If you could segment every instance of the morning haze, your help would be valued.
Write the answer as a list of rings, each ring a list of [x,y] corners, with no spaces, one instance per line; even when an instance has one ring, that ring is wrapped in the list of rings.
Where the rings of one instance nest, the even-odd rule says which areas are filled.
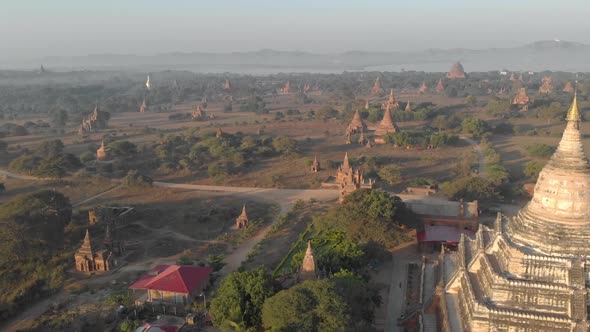
[[[440,1],[433,0],[417,1],[332,1],[206,1],[202,0],[144,1],[82,1],[65,0],[61,1],[5,1],[2,6],[0,25],[0,39],[3,43],[0,59],[4,61],[28,59],[50,56],[62,56],[98,54],[136,54],[149,55],[172,52],[227,52],[266,49],[328,53],[357,50],[368,51],[395,51],[422,50],[430,48],[478,48],[519,46],[539,40],[557,39],[588,43],[590,5],[585,1],[474,1],[462,0]],[[564,17],[557,23],[556,17]]]
[[[0,0],[0,141],[0,332],[534,332],[590,332],[590,160],[585,152],[590,147],[590,5],[585,1],[507,0],[263,0],[98,0]]]

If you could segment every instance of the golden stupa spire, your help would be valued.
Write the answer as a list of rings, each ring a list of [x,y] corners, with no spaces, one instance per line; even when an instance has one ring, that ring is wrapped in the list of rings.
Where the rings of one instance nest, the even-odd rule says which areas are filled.
[[[580,121],[581,119],[581,114],[578,107],[577,100],[577,80],[576,82],[576,86],[572,103],[567,113],[566,120],[569,121]]]

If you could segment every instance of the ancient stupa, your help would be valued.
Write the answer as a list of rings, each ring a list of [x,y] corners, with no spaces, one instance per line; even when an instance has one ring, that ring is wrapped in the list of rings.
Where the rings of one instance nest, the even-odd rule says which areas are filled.
[[[299,281],[303,281],[317,279],[316,263],[312,248],[311,247],[311,241],[308,240],[307,244],[307,248],[302,263],[301,268],[299,272],[298,279]]]
[[[385,139],[382,137],[389,133],[394,133],[398,131],[398,129],[394,122],[393,122],[391,113],[389,109],[390,108],[386,108],[383,118],[377,127],[374,133],[375,137],[375,143],[385,143]]]
[[[236,219],[236,228],[240,229],[243,228],[247,228],[249,225],[249,220],[248,218],[245,204],[244,203],[243,208],[241,214]]]
[[[568,93],[574,93],[574,87],[572,83],[568,81],[565,85],[562,91]]]
[[[449,73],[447,73],[447,78],[452,79],[458,79],[465,78],[466,76],[464,69],[461,63],[459,62],[455,62],[457,63],[453,64]]]
[[[412,110],[411,105],[409,99],[405,107],[405,111],[407,112],[411,112]]]
[[[382,95],[384,91],[381,85],[380,77],[377,77],[376,81],[375,81],[374,85],[371,89],[370,94],[371,92],[371,95],[381,96]]]
[[[455,253],[441,253],[441,285],[435,293],[439,302],[434,305],[440,314],[439,327],[446,331],[550,331],[554,332],[589,331],[590,323],[588,318],[590,263],[590,163],[584,151],[580,129],[581,116],[575,95],[566,117],[567,124],[557,149],[539,175],[531,201],[513,217],[509,218],[499,213],[493,228],[481,225],[473,239],[463,235]]]
[[[427,91],[427,87],[424,81],[423,81],[419,88],[419,93],[426,93]]]
[[[104,140],[101,143],[101,145],[98,150],[97,148],[96,155],[96,159],[99,161],[106,161],[110,160],[111,156],[111,149],[106,146]]]
[[[524,87],[520,87],[518,93],[515,97],[512,102],[512,105],[516,105],[517,106],[522,110],[526,110],[528,109],[528,105],[530,100],[526,92],[526,88]]]
[[[539,89],[539,93],[543,94],[547,94],[552,93],[554,89],[553,84],[553,78],[549,76],[545,76],[542,80],[542,83]]]
[[[351,122],[347,128],[347,132],[351,134],[355,134],[358,132],[365,131],[367,130],[367,126],[363,120],[362,119],[359,110],[357,109],[354,114],[352,119]]]
[[[394,95],[393,89],[391,89],[390,92],[387,103],[386,101],[384,104],[383,102],[382,109],[393,111],[399,109],[399,104],[396,100],[395,96]]]
[[[231,81],[230,83],[229,79],[226,79],[223,87],[225,91],[226,90],[231,90],[232,88]]]
[[[439,79],[439,80],[436,87],[436,91],[437,93],[441,93],[444,92],[445,87],[444,86],[442,80],[443,79]]]
[[[316,173],[320,171],[320,163],[317,158],[317,156],[315,156],[310,168],[312,173],[313,172]]]

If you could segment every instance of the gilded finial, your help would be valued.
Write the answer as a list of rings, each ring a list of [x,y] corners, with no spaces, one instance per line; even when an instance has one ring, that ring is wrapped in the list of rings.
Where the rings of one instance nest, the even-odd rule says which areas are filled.
[[[568,121],[579,121],[581,120],[581,116],[580,112],[578,108],[577,99],[577,87],[575,91],[574,90],[574,95],[572,103],[568,111],[566,119]]]

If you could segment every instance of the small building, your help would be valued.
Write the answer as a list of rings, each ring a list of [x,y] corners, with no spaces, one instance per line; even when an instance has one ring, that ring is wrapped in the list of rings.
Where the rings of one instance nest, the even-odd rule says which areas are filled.
[[[145,303],[156,303],[178,305],[187,305],[193,303],[198,296],[209,286],[210,278],[213,269],[209,267],[192,266],[170,265],[158,265],[129,287],[134,292],[138,290],[146,292],[135,302],[141,305]]]
[[[246,208],[245,204],[244,203],[242,211],[240,215],[236,220],[236,228],[240,229],[243,228],[247,228],[249,225],[249,220],[247,215]]]
[[[317,279],[318,277],[316,261],[311,247],[311,243],[308,239],[306,252],[302,262],[301,268],[296,279],[300,282],[304,282],[302,281]]]
[[[478,202],[452,201],[425,196],[407,195],[399,195],[409,209],[413,211],[418,219],[423,224],[423,230],[417,233],[417,237],[419,245],[422,250],[426,250],[430,249],[435,250],[442,245],[456,246],[462,234],[472,236],[478,227],[479,211]]]
[[[311,172],[312,172],[316,173],[320,171],[320,163],[317,159],[317,156],[315,156],[313,161],[311,165]]]
[[[377,77],[377,78],[372,88],[371,89],[370,94],[376,96],[380,96],[382,95],[384,91],[381,84],[380,77]]]
[[[440,94],[440,93],[444,92],[445,88],[443,83],[441,78],[440,80],[439,78],[439,80],[436,87],[436,92]]]
[[[96,155],[96,159],[99,161],[107,161],[111,159],[111,152],[110,154],[111,149],[106,146],[104,140],[101,142],[101,146],[97,150]]]
[[[112,256],[112,252],[107,249],[95,250],[93,249],[89,232],[87,229],[82,245],[76,252],[74,256],[75,262],[75,267],[77,271],[90,273],[91,272],[105,272],[110,270],[115,265]]]
[[[371,179],[365,179],[363,173],[360,169],[354,169],[350,164],[347,153],[346,153],[342,164],[338,169],[336,176],[330,176],[321,183],[322,188],[338,188],[340,195],[339,201],[343,202],[345,196],[350,193],[358,189],[369,189],[373,188],[375,182]]]

